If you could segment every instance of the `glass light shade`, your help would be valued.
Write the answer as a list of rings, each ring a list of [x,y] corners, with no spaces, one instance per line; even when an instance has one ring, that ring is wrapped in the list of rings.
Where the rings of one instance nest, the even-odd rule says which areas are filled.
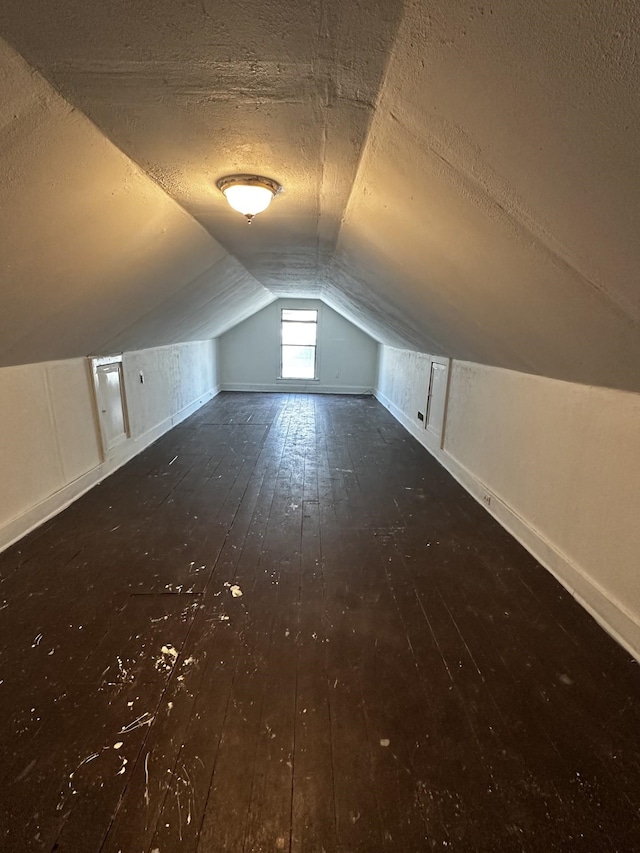
[[[217,182],[218,188],[224,195],[231,207],[245,216],[250,224],[255,215],[266,210],[274,196],[281,192],[282,186],[276,181],[270,178],[253,174],[235,174],[220,178]]]
[[[266,210],[274,196],[274,192],[270,188],[257,185],[243,185],[238,183],[230,185],[223,190],[225,196],[230,206],[235,210],[246,216],[251,217]]]

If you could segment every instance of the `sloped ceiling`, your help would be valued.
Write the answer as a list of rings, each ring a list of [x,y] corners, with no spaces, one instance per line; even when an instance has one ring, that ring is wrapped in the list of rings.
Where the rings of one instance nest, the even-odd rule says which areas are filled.
[[[2,263],[0,326],[0,365],[45,361],[210,337],[222,332],[275,298],[197,223],[79,113],[61,98],[8,47],[0,42],[0,173],[2,182],[0,212],[0,256]]]
[[[238,259],[250,273],[278,294],[318,291],[321,271],[331,256],[403,5],[383,0],[155,0],[151,3],[93,0],[3,0],[0,9],[0,33],[72,103],[81,109],[98,127]],[[284,185],[285,195],[249,234],[244,221],[232,216],[214,182],[226,173],[259,171]]]
[[[405,319],[405,334],[418,349],[586,383],[640,389],[640,62],[640,8],[636,3],[583,0],[573,3],[500,0],[489,3],[414,2],[407,6],[343,224],[332,270],[331,292],[348,308],[380,322],[391,309]]]
[[[633,1],[498,0],[486,4],[420,0],[279,0],[157,0],[152,4],[91,0],[5,0],[0,7],[0,34],[65,98],[61,100],[7,50],[1,55],[22,79],[7,86],[18,106],[6,112],[3,135],[11,144],[0,153],[3,176],[20,161],[20,180],[10,184],[0,214],[9,306],[0,340],[4,363],[214,335],[279,295],[317,295],[383,342],[583,382],[640,390],[640,103],[639,14]],[[259,171],[282,182],[286,191],[250,229],[227,206],[215,187],[216,178],[234,171]],[[57,252],[54,222],[78,238]],[[74,334],[64,335],[71,317]],[[22,316],[33,309],[37,322]]]

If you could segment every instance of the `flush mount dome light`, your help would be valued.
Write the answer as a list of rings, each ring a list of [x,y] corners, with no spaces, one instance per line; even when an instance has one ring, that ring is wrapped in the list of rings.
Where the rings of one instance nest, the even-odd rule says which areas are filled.
[[[250,224],[255,215],[266,210],[275,195],[279,193],[282,189],[281,185],[271,179],[260,176],[243,174],[227,176],[218,180],[217,185],[232,208],[245,216]]]

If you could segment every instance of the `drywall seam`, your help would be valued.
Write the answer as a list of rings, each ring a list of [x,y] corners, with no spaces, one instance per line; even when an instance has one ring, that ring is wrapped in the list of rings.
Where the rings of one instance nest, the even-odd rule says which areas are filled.
[[[372,395],[375,391],[369,386],[341,385],[323,385],[316,382],[302,383],[291,383],[288,379],[277,383],[254,384],[250,383],[222,383],[221,390],[226,391],[259,392],[292,393],[307,393]]]
[[[174,414],[135,438],[131,438],[117,447],[107,459],[33,506],[0,527],[0,552],[5,550],[39,526],[65,509],[76,500],[136,456],[172,428],[183,421],[218,394],[221,390],[219,385],[208,391]]]
[[[640,662],[640,623],[628,609],[551,542],[539,531],[486,486],[477,477],[445,450],[440,449],[437,443],[427,432],[414,424],[380,389],[374,388],[373,395],[413,437],[432,454],[468,493],[542,565],[552,574],[573,597],[589,612],[602,628],[636,659]],[[485,495],[491,496],[491,506],[486,506]]]
[[[62,451],[59,434],[55,426],[55,417],[53,403],[53,396],[51,386],[51,380],[49,370],[45,370],[44,375],[45,391],[45,395],[50,428],[55,440],[55,444],[57,460],[63,480],[67,481],[67,473]]]

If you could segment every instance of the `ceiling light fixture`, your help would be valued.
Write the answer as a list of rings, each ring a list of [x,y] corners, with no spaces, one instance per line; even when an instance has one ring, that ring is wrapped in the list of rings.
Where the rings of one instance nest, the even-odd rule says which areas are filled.
[[[272,179],[256,175],[242,174],[226,176],[218,180],[217,185],[231,207],[245,216],[250,225],[254,216],[266,210],[275,195],[282,190],[282,186]]]

